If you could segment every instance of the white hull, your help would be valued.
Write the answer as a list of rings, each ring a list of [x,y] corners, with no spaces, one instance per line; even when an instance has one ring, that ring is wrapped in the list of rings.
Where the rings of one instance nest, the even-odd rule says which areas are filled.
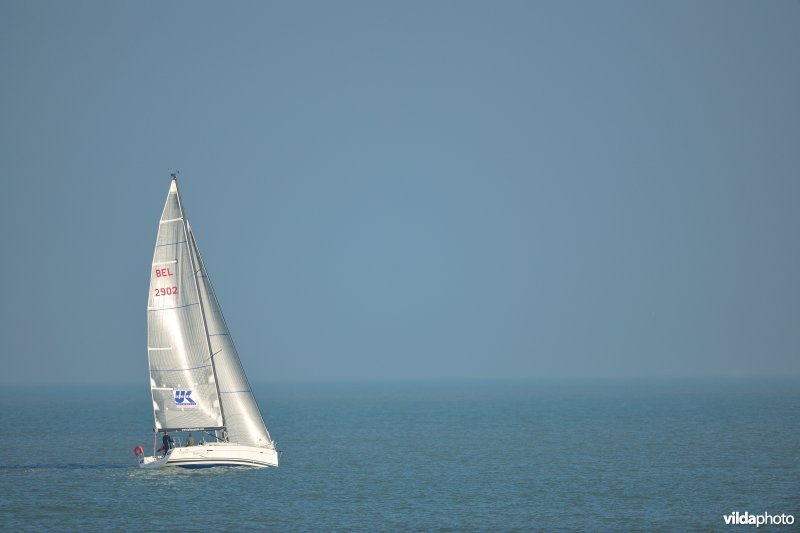
[[[203,468],[217,466],[243,466],[260,468],[278,466],[278,452],[270,448],[243,445],[232,443],[207,443],[202,445],[174,448],[164,457],[143,457],[139,464],[142,468],[158,468],[166,466],[177,466],[187,468]]]

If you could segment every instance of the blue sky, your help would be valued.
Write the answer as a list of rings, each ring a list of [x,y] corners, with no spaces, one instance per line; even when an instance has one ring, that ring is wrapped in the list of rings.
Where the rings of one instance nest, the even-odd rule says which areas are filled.
[[[179,169],[187,211],[250,380],[611,377],[800,376],[800,104],[800,3],[788,1],[758,2],[101,2],[0,2],[0,239],[5,296],[0,304],[2,382],[143,382],[146,378],[146,291],[156,229],[172,169]]]

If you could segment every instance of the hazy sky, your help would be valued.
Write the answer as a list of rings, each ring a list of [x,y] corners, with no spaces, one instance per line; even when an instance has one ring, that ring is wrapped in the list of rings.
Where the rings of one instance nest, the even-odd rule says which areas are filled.
[[[154,241],[171,169],[179,169],[186,209],[250,380],[335,379],[800,375],[800,1],[526,2],[409,1],[319,2],[112,2],[0,1],[0,273],[4,282],[0,321],[1,382],[146,382],[146,301]]]

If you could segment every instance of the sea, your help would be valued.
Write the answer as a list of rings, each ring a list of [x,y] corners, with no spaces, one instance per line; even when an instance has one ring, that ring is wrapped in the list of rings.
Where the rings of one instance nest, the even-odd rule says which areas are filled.
[[[280,468],[139,469],[132,451],[137,444],[152,451],[152,415],[146,385],[6,386],[0,393],[0,530],[247,531],[498,531],[725,530],[757,527],[726,524],[725,517],[734,512],[800,518],[800,383],[796,380],[569,380],[453,381],[318,383],[253,383],[253,388],[270,431],[282,453]],[[783,524],[769,529],[798,530],[798,524]]]

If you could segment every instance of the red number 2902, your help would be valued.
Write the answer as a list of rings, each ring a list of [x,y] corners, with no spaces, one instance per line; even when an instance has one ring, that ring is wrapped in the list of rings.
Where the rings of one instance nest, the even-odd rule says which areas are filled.
[[[174,295],[178,294],[178,288],[174,286],[172,287],[166,287],[158,288],[154,289],[154,296]]]

